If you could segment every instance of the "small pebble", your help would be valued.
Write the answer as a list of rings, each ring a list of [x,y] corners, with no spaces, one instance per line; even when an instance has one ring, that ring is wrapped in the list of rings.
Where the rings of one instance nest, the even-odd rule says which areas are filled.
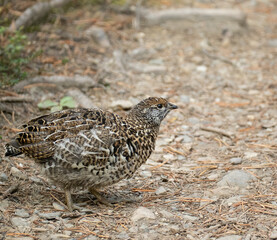
[[[149,209],[144,207],[140,207],[136,209],[133,214],[132,218],[131,218],[133,222],[135,222],[141,219],[146,218],[151,219],[155,219],[156,217],[153,212]]]
[[[0,173],[0,181],[4,182],[8,180],[8,176],[4,173]]]
[[[197,66],[196,70],[199,72],[206,72],[207,71],[207,67],[203,65],[199,66]]]
[[[277,239],[277,230],[273,230],[270,235],[270,239]]]
[[[140,171],[139,174],[141,177],[151,177],[152,175],[153,174],[149,171],[145,170],[146,171]]]
[[[167,190],[162,186],[158,188],[155,192],[156,195],[159,195],[165,193]]]
[[[26,179],[27,177],[27,176],[23,174],[25,173],[23,173],[18,169],[15,167],[11,167],[10,173],[12,174],[10,175],[17,177],[21,179]]]
[[[256,179],[254,176],[247,172],[243,170],[233,170],[229,172],[222,178],[222,180],[217,183],[218,186],[222,186],[233,187],[237,186],[238,187],[243,188],[247,187],[249,182]]]
[[[15,211],[15,215],[19,217],[26,218],[27,218],[31,215],[24,209],[18,209]]]
[[[54,208],[54,209],[62,211],[65,210],[65,207],[56,202],[52,202],[54,203],[52,204]]]
[[[243,163],[242,162],[242,158],[231,158],[230,161],[230,163],[234,165],[239,164]]]
[[[250,159],[258,156],[258,153],[254,152],[245,152],[244,155],[246,159]]]
[[[12,219],[11,217],[11,222],[13,226],[17,227],[22,226],[29,226],[30,224],[26,219],[19,217],[13,217]]]

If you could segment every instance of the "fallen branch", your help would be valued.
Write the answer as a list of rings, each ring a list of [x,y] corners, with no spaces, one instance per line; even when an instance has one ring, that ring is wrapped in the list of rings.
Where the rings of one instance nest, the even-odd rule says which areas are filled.
[[[74,87],[78,88],[85,87],[85,88],[98,86],[95,80],[95,79],[89,76],[83,76],[79,75],[71,76],[53,75],[55,76],[39,76],[26,80],[20,82],[14,86],[14,90],[20,90],[24,88],[26,86],[31,84],[44,83],[50,83],[62,86],[63,87]]]
[[[24,96],[22,95],[20,96],[10,96],[0,97],[0,102],[31,102],[34,100],[30,97],[28,96]]]
[[[189,20],[194,19],[198,21],[201,20],[206,20],[204,21],[215,19],[222,21],[223,20],[227,20],[237,22],[242,26],[246,25],[246,15],[242,11],[234,9],[209,9],[189,8],[182,8],[178,9],[170,9],[158,11],[152,11],[145,9],[140,9],[141,19],[147,24],[153,25],[162,23],[167,21],[178,20]]]
[[[222,129],[210,127],[200,127],[200,129],[204,131],[213,132],[227,137],[231,139],[234,137],[234,134],[230,132],[228,132]]]
[[[24,12],[16,21],[11,24],[9,30],[14,31],[18,29],[23,26],[24,27],[30,26],[32,24],[40,19],[44,17],[54,8],[58,7],[62,7],[70,2],[72,0],[53,0],[49,2],[42,2],[38,3],[27,9]]]

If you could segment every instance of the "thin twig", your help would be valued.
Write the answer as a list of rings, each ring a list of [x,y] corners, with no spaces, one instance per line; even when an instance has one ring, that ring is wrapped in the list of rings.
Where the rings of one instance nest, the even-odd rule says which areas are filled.
[[[221,56],[217,56],[210,53],[206,50],[204,49],[202,49],[202,52],[207,56],[210,58],[219,60],[225,63],[230,64],[235,67],[237,67],[237,65],[230,60],[227,59]]]
[[[230,132],[228,132],[222,129],[211,127],[200,127],[200,129],[204,131],[213,132],[227,137],[231,139],[233,138],[234,134]]]
[[[31,102],[34,100],[30,97],[26,96],[4,96],[6,97],[1,97],[0,100],[0,102]]]
[[[1,111],[1,114],[7,123],[12,126],[13,125],[7,118],[3,111]]]

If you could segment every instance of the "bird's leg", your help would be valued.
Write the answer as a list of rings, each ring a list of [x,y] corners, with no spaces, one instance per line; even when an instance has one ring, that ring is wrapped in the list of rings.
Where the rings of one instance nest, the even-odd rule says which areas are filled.
[[[65,189],[65,194],[66,202],[68,209],[68,210],[72,212],[73,210],[73,203],[71,195],[71,191],[69,189]]]
[[[80,210],[78,211],[82,210],[82,207],[76,206],[75,203],[74,205],[72,200],[71,191],[69,189],[65,189],[65,195],[67,207],[70,212],[72,212],[74,210]]]
[[[89,188],[90,193],[91,193],[96,197],[99,202],[105,205],[109,206],[113,206],[109,201],[102,196],[101,195],[97,190],[93,188]]]

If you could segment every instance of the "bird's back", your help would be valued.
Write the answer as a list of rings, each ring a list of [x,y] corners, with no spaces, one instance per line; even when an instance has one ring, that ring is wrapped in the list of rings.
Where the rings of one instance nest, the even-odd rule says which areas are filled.
[[[109,112],[98,109],[69,109],[38,117],[31,120],[27,123],[23,125],[20,132],[18,132],[14,139],[6,145],[6,156],[15,156],[23,153],[41,163],[46,161],[54,156],[55,148],[55,144],[62,139],[71,139],[76,137],[80,132],[103,126],[115,126],[117,122],[122,119],[118,116]]]

